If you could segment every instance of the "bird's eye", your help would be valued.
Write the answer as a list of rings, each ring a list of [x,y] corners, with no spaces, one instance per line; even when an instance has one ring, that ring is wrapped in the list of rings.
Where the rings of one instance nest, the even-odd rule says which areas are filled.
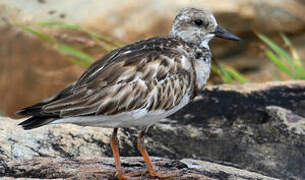
[[[203,23],[204,22],[200,19],[195,19],[194,22],[197,26],[201,26]]]

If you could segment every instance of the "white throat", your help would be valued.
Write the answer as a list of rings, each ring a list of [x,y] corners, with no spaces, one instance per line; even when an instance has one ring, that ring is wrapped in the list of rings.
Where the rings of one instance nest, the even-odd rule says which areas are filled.
[[[210,49],[208,44],[211,39],[215,36],[214,34],[210,34],[206,36],[204,40],[200,43],[200,47],[203,48]]]

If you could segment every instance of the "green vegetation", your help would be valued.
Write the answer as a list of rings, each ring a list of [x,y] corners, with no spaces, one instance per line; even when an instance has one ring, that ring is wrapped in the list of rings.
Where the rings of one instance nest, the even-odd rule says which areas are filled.
[[[285,45],[289,50],[289,54],[286,50],[275,43],[270,39],[264,35],[257,33],[257,36],[271,49],[267,49],[266,48],[265,53],[269,60],[273,62],[277,67],[278,69],[289,76],[293,79],[298,80],[305,80],[305,70],[303,64],[304,60],[300,58],[297,52],[293,46],[290,40],[284,34],[280,34],[282,39],[283,39]]]
[[[96,42],[102,41],[106,43],[103,47],[106,51],[110,51],[113,49],[124,46],[120,43],[106,36],[90,31],[83,28],[78,25],[74,24],[70,24],[65,22],[43,22],[38,24],[41,27],[50,27],[59,28],[76,30],[82,32],[83,32],[89,35],[91,39],[95,41]]]
[[[270,49],[265,49],[265,53],[269,60],[273,62],[280,71],[286,74],[292,78],[296,80],[305,80],[305,76],[304,59],[301,59],[296,50],[287,36],[283,34],[280,34],[286,48],[282,48],[266,36],[262,34],[256,33],[256,34]],[[237,71],[231,67],[221,64],[217,64],[212,66],[212,71],[220,76],[223,82],[228,83],[232,83],[237,82],[243,84],[249,81]]]
[[[25,31],[26,31],[47,42],[53,46],[56,49],[62,53],[69,56],[68,60],[72,62],[73,63],[83,66],[89,66],[94,61],[92,57],[88,54],[79,49],[74,47],[70,45],[64,44],[59,42],[50,36],[45,33],[34,30],[34,29],[27,26],[21,25],[17,25]]]
[[[237,82],[241,84],[244,84],[248,82],[248,80],[242,75],[237,71],[231,67],[218,63],[215,66],[213,63],[212,67],[212,71],[220,77],[224,83],[233,84],[231,83]]]
[[[17,26],[39,38],[47,42],[60,52],[68,56],[68,60],[75,64],[76,64],[87,67],[94,62],[94,60],[92,56],[81,50],[81,48],[75,47],[74,46],[62,43],[45,33],[41,31],[35,29],[28,26],[18,24]],[[38,26],[43,28],[46,27],[51,28],[55,28],[70,29],[85,33],[86,34],[95,42],[103,42],[101,47],[106,51],[110,51],[116,48],[122,47],[123,45],[121,43],[117,42],[106,36],[101,35],[91,31],[89,31],[79,26],[80,25],[71,24],[63,22],[42,22],[44,23],[39,23]]]

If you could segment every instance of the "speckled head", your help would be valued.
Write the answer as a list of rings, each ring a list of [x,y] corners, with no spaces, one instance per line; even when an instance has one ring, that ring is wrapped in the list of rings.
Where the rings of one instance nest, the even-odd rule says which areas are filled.
[[[208,43],[214,36],[226,39],[235,40],[239,41],[241,39],[231,33],[218,25],[214,16],[210,11],[194,8],[183,8],[176,17],[173,23],[172,28],[170,32],[170,37],[176,38],[188,43],[194,44],[203,47],[208,47]]]

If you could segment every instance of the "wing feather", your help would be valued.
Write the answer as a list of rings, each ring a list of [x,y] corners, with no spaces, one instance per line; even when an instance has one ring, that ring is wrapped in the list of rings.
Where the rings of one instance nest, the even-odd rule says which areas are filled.
[[[158,41],[154,39],[150,41],[134,43],[131,48],[128,46],[110,53],[103,58],[103,63],[98,61],[91,66],[79,79],[71,90],[69,96],[60,98],[55,101],[46,104],[41,108],[47,113],[57,113],[62,117],[80,116],[89,115],[114,115],[123,112],[127,112],[145,108],[149,111],[163,110],[167,110],[176,106],[187,92],[188,88],[192,82],[191,73],[184,68],[178,59],[185,55],[170,47],[171,43],[178,43],[175,41],[164,38]]]

